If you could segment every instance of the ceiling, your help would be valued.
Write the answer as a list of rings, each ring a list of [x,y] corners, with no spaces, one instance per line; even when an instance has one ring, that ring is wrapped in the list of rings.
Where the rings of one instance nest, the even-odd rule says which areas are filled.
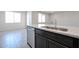
[[[61,12],[59,11],[37,11],[40,12],[50,14],[58,12]],[[28,12],[26,11],[15,11],[18,12]]]
[[[49,13],[53,13],[57,11],[42,11],[40,12]]]
[[[39,11],[41,12],[51,14],[56,12],[60,12],[58,11]]]
[[[41,12],[50,14],[55,13],[63,12],[67,12],[67,11],[39,11]],[[68,11],[68,13],[69,12],[71,11]]]
[[[40,12],[52,14],[51,13],[59,12],[57,11],[38,11]],[[26,11],[13,11],[16,12],[28,12]]]

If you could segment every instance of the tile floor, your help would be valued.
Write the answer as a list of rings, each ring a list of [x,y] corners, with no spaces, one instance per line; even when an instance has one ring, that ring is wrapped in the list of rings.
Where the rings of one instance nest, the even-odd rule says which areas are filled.
[[[27,44],[27,40],[26,29],[22,29],[20,30],[10,31],[4,32],[0,32],[0,48],[29,48],[29,46]]]

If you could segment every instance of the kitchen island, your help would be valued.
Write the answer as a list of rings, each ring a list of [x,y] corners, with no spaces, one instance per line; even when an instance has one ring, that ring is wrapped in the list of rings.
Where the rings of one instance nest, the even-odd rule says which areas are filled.
[[[31,28],[35,30],[33,30],[33,33],[31,31],[27,31],[28,33],[27,33],[27,40],[30,40],[31,43],[28,42],[28,43],[32,48],[78,48],[79,47],[79,32],[78,31],[79,29],[78,28],[74,28],[74,27],[64,27],[64,28],[67,28],[67,31],[60,31],[60,30],[56,30],[56,29],[50,29],[50,28],[46,28],[42,26],[37,26],[37,25],[27,26],[27,30],[29,28],[31,29]],[[29,35],[28,35],[29,33],[33,34],[32,38],[31,39],[29,39]],[[45,25],[45,26],[50,26],[50,27],[53,27],[53,25]],[[35,36],[33,37],[33,36]],[[60,26],[59,26],[60,27]],[[63,27],[62,28],[63,28]],[[31,36],[30,36],[31,37]],[[33,46],[32,46],[33,45]]]

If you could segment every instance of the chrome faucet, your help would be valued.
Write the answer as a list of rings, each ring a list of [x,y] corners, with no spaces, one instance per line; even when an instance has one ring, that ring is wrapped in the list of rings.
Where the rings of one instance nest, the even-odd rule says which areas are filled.
[[[57,29],[57,20],[55,18],[55,29]]]

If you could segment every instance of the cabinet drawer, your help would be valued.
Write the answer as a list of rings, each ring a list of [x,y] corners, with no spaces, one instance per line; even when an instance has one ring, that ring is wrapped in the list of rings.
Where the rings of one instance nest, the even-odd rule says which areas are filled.
[[[45,37],[55,41],[61,44],[72,48],[75,47],[74,44],[75,40],[76,40],[78,39],[67,36],[56,33],[52,32],[44,31],[46,30],[36,29],[35,32]]]
[[[48,42],[48,48],[69,48],[65,46],[54,41],[49,39]]]
[[[56,38],[56,36],[51,34],[54,34],[52,33],[44,30],[38,29],[36,29],[35,32],[36,33],[40,35],[51,38],[52,37],[55,38]],[[53,36],[51,36],[51,35],[52,35]],[[50,37],[49,37],[49,36],[50,36]]]

